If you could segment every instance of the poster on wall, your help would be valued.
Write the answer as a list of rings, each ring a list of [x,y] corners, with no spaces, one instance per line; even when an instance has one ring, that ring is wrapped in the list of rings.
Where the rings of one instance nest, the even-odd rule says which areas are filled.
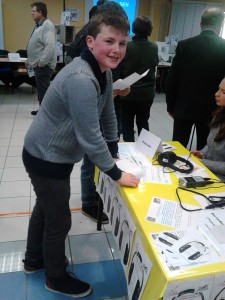
[[[66,8],[66,11],[69,12],[70,12],[70,22],[78,22],[79,20],[80,14],[80,10],[77,8]]]

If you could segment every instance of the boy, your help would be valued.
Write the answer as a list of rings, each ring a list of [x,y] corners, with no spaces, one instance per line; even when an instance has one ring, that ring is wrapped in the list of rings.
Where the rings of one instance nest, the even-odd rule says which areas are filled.
[[[81,160],[84,153],[104,172],[120,184],[135,187],[138,183],[138,179],[132,175],[121,171],[116,165],[109,151],[105,140],[109,143],[113,153],[117,148],[117,131],[116,118],[113,106],[112,93],[112,78],[110,68],[115,68],[125,55],[126,47],[126,38],[129,27],[128,21],[121,13],[111,9],[99,9],[91,20],[87,40],[88,49],[83,52],[81,56],[75,59],[62,70],[53,81],[46,94],[39,112],[32,124],[25,138],[23,153],[23,161],[29,175],[37,197],[29,225],[27,244],[24,263],[25,272],[30,273],[45,268],[46,280],[46,288],[51,291],[68,295],[74,297],[81,297],[89,295],[92,289],[90,285],[71,276],[66,272],[65,257],[65,240],[71,226],[71,215],[69,207],[70,189],[70,174],[75,163]],[[99,125],[100,119],[105,139],[103,137]]]

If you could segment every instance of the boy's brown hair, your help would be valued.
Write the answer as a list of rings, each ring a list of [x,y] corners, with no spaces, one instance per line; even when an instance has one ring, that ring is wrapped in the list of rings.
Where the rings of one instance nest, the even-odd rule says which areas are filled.
[[[91,19],[88,28],[88,35],[92,36],[95,39],[97,35],[100,31],[101,25],[111,26],[123,32],[127,35],[129,31],[130,25],[125,12],[122,7],[118,4],[112,1],[109,1],[99,7]],[[112,2],[111,4],[109,3]]]

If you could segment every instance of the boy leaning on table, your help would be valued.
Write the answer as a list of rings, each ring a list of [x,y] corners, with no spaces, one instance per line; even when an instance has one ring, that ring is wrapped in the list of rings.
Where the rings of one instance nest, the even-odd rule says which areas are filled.
[[[75,163],[81,160],[85,152],[96,166],[121,185],[136,187],[139,181],[136,177],[131,174],[123,172],[117,167],[107,147],[108,142],[114,151],[117,147],[117,126],[112,97],[112,77],[110,68],[115,68],[125,55],[126,47],[126,38],[129,28],[129,21],[119,12],[110,8],[100,8],[91,19],[87,39],[88,49],[59,72],[48,89],[39,111],[27,133],[25,139],[23,153],[23,161],[32,183],[37,199],[30,219],[24,265],[25,272],[29,274],[44,268],[46,277],[45,287],[50,291],[76,297],[83,297],[91,293],[92,289],[90,285],[70,275],[66,270],[67,260],[65,256],[65,239],[71,227],[71,215],[69,206],[70,192],[70,174]],[[100,129],[99,121],[100,119],[104,138]]]

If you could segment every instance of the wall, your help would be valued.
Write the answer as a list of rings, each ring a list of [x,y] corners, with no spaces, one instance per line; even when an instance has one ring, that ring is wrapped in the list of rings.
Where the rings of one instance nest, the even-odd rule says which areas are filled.
[[[165,1],[163,0],[148,0],[150,1],[143,0],[139,0],[139,8],[138,15],[144,15],[149,16],[153,23],[153,31],[150,39],[153,40],[158,40],[159,28],[160,19],[161,13],[159,8],[161,8],[161,1]],[[169,0],[164,0],[167,1]]]
[[[4,35],[4,41],[5,49],[14,52],[19,49],[25,49],[29,38],[33,28],[34,24],[33,20],[30,14],[31,10],[30,4],[34,2],[34,0],[2,0],[3,27]],[[61,13],[63,10],[63,0],[43,0],[47,4],[48,10],[48,16],[51,21],[56,24],[59,24],[60,20]],[[76,31],[83,26],[84,22],[84,12],[85,0],[66,0],[66,7],[71,8],[75,7],[80,9],[80,22],[71,22],[71,25],[78,27]],[[139,0],[139,8],[138,15],[146,15],[152,18],[154,15],[154,20],[156,20],[160,14],[155,15],[153,10],[151,8],[152,3],[162,0]],[[152,34],[152,39],[158,35],[158,31],[157,26],[154,26],[154,30]]]
[[[34,23],[30,14],[31,10],[30,4],[34,2],[34,0],[1,0],[2,4],[3,31],[4,33],[4,45],[7,50],[14,52],[19,49],[25,49],[34,25]],[[168,34],[168,26],[170,18],[170,14],[171,0],[139,0],[139,8],[138,15],[144,15],[148,16],[152,19],[154,27],[152,33],[151,40],[164,41],[165,36]],[[63,11],[63,0],[42,0],[47,4],[48,10],[48,16],[51,21],[56,24],[60,23],[61,12]],[[84,14],[85,0],[65,0],[67,8],[80,8],[80,18],[79,22],[71,22],[71,25],[77,27],[77,30],[84,25]],[[220,2],[225,3],[225,0],[212,0],[208,2]],[[198,2],[203,2],[202,0]]]
[[[4,49],[4,45],[3,32],[3,28],[2,15],[1,4],[2,6],[1,0],[0,1],[0,49]]]
[[[151,0],[147,1],[143,0],[139,0],[139,15],[146,15],[150,17],[153,23],[153,31],[150,39],[155,41],[164,40],[168,32],[168,27],[170,16],[171,5],[171,1],[169,0]]]
[[[5,48],[9,51],[14,52],[19,49],[26,49],[27,42],[34,26],[34,22],[31,16],[31,4],[35,1],[29,0],[2,0],[2,13],[3,21],[4,43]],[[46,0],[42,2],[46,2],[48,10],[48,17],[53,23],[58,24],[60,23],[61,12],[63,11],[63,0]],[[80,27],[83,25],[84,15],[84,0],[66,0],[66,7],[71,8],[75,7],[80,9],[80,22],[71,22],[71,25]]]

